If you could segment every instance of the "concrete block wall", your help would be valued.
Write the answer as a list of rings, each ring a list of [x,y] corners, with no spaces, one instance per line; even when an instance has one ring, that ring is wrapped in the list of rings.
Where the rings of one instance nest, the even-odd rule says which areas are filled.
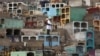
[[[35,35],[40,34],[41,31],[42,33],[42,29],[21,29],[21,31],[23,34],[21,35]]]
[[[30,53],[30,51],[22,51],[18,52],[11,52],[11,56],[17,56],[18,55],[23,56],[27,56],[27,53]],[[32,55],[37,54],[33,51],[31,51]]]
[[[37,10],[29,10],[29,14],[30,16],[39,15],[43,15],[43,13],[41,11]]]
[[[25,17],[24,22],[25,23],[24,27],[27,28],[43,28],[44,26],[44,22],[46,18],[45,16],[41,15],[34,15],[36,16],[31,16]]]
[[[43,52],[40,50],[36,50],[38,51],[23,51],[17,52],[19,51],[13,52],[11,52],[11,56],[18,56],[16,55],[23,56],[31,56],[29,55],[38,56],[43,56]]]
[[[50,7],[57,8],[61,8],[67,5],[64,3],[47,3],[46,2],[45,7]]]
[[[94,38],[94,33],[91,29],[90,31],[87,31],[86,36],[86,51],[89,52],[90,52],[90,51],[95,49]]]
[[[21,30],[19,29],[7,28],[6,31],[6,38],[10,38],[8,39],[12,41],[10,42],[20,42],[20,40]]]
[[[60,44],[60,37],[57,35],[39,35],[38,38],[38,40],[43,40],[44,42],[44,46],[46,47],[50,47],[50,46],[54,47],[55,46],[59,46]]]
[[[9,2],[11,3],[7,3],[7,11],[15,16],[23,15],[22,14],[22,10],[27,8],[24,8],[28,5],[26,5],[22,2]]]
[[[76,52],[82,54],[84,54],[86,51],[86,47],[85,49],[86,44],[84,40],[83,42],[78,42],[77,46],[76,47]]]
[[[10,28],[12,29],[9,28],[7,29],[6,30],[6,35],[9,35],[7,36],[12,35],[12,36],[15,35],[21,35],[20,29],[14,29]]]
[[[73,25],[74,33],[86,31],[88,30],[88,22],[84,21],[73,21]]]
[[[91,5],[94,6],[95,6],[96,3],[100,2],[100,0],[91,0]]]
[[[21,42],[26,42],[30,40],[31,41],[36,41],[38,39],[37,36],[32,35],[34,36],[30,35],[22,35],[21,38]]]
[[[19,28],[20,29],[24,27],[24,21],[20,19],[4,19],[4,22],[5,28]]]
[[[36,21],[36,17],[32,18],[34,17],[26,17],[24,23],[25,21],[25,26],[23,27],[28,28],[36,27],[37,22]],[[35,23],[34,20],[33,19],[35,19]],[[34,26],[34,24],[35,24],[35,25]]]
[[[76,53],[76,49],[75,45],[71,45],[71,46],[64,47],[64,50],[70,54],[75,53]]]
[[[46,9],[42,12],[47,12],[48,17],[51,17],[60,15],[60,21],[61,19],[60,23],[62,24],[65,24],[70,22],[70,7],[66,6],[68,7],[64,7],[67,5],[63,3],[48,3],[48,6],[46,3],[44,8],[43,6],[42,9]],[[19,25],[23,23],[18,24],[20,23],[18,21],[16,24],[15,20],[12,24],[11,21],[8,21],[10,22],[5,24],[7,24],[6,26],[7,29],[6,30],[7,33],[8,35],[9,38],[9,36],[14,37],[18,36],[19,38],[19,35],[21,35],[21,31],[19,30],[23,28],[23,25],[22,28],[18,27],[18,25]],[[88,29],[88,22],[75,21],[77,22],[73,22],[73,25],[74,33],[77,33],[74,31],[80,32],[89,30]],[[50,35],[52,39],[51,42],[52,40],[52,44],[50,44],[52,46],[59,46],[60,44],[60,37],[58,36],[55,37],[54,35]],[[33,38],[34,37],[30,35],[26,36],[28,35],[22,35],[21,38],[22,43],[26,38],[27,41],[31,39],[32,38],[33,39],[37,40],[35,37]],[[50,40],[49,35],[44,35],[46,36],[42,35],[42,36],[45,38],[41,40],[44,40],[44,46],[49,46],[49,44],[49,38]],[[21,11],[20,9],[16,9],[16,7],[17,6],[14,7],[9,7],[9,10],[11,8],[15,8],[16,10],[15,13],[19,12],[20,10],[20,13],[19,14],[23,13],[22,14],[24,13],[22,12]],[[35,25],[40,26],[42,25],[43,26],[42,22],[43,24],[43,21],[37,21],[36,19],[37,23],[36,21],[37,24]],[[33,25],[32,19],[28,20],[25,21],[29,22],[25,24],[31,24],[29,26],[30,28],[32,23]],[[11,25],[12,25],[11,29],[10,27],[7,27],[8,24],[8,26]],[[18,31],[20,34],[17,34],[17,30]],[[30,12],[28,10],[28,12],[26,14]],[[10,32],[12,33],[8,34]],[[29,14],[28,16],[30,17]],[[41,35],[39,36],[40,38]],[[17,28],[16,27],[17,24]],[[77,31],[78,30],[80,31]],[[39,40],[39,37],[38,39]]]
[[[45,7],[45,4],[51,2],[49,1],[40,1],[41,7]]]
[[[70,22],[70,7],[65,7],[61,8],[61,25],[66,24]]]
[[[42,12],[46,12],[48,15],[46,16],[50,17],[51,15],[53,16],[51,17],[56,16],[60,14],[60,8],[64,7],[66,4],[62,3],[47,3],[44,5],[46,6],[41,8],[43,9]],[[59,10],[59,14],[58,12]],[[54,14],[52,14],[52,13],[53,13]]]
[[[11,3],[7,3],[7,9],[9,10],[10,9],[15,10],[21,8],[22,5],[27,5],[25,3],[21,2],[9,2]],[[22,6],[22,8],[23,8],[23,7]]]
[[[63,1],[61,0],[51,0],[50,2],[52,3],[61,2]]]
[[[93,26],[95,31],[100,31],[100,20],[98,19],[94,19],[93,22]]]
[[[45,7],[47,8],[42,8],[42,12],[50,18],[57,15],[57,12],[55,8],[49,7]]]
[[[16,12],[17,15],[16,16],[22,15],[22,9],[20,8],[21,9],[17,9]]]
[[[6,9],[2,11],[0,11],[0,18],[10,18],[11,17],[9,11],[8,13]]]
[[[6,29],[0,29],[0,38],[5,38],[6,36]]]
[[[4,28],[4,19],[2,17],[0,20],[0,28]]]
[[[93,0],[69,0],[69,5],[72,7],[78,7],[87,6],[91,6],[91,1]]]
[[[29,11],[27,9],[23,9],[25,10],[22,10],[22,14],[25,18],[25,16],[29,16]]]
[[[100,2],[96,2],[98,3],[95,3],[95,7],[99,7],[100,9]]]
[[[79,56],[83,56],[85,51],[83,50],[85,49],[84,46],[80,45],[70,45],[72,46],[68,46],[64,48],[65,52],[67,52],[67,53],[71,55],[69,56],[74,56],[75,55]]]
[[[67,7],[65,3],[47,3],[46,2],[45,7],[41,8],[43,9],[42,12],[46,13],[46,15],[50,18],[51,18],[55,16],[60,16],[60,19],[59,17],[61,25],[68,23],[69,23],[70,19],[70,7],[68,5]],[[56,18],[52,18],[54,19]],[[53,14],[52,15],[52,13],[53,13]]]

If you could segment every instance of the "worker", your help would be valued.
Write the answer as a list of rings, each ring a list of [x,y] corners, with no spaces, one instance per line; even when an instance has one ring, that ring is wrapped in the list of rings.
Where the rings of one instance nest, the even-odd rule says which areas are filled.
[[[46,18],[46,22],[45,23],[46,25],[47,35],[50,35],[50,30],[51,32],[52,28],[51,18]]]

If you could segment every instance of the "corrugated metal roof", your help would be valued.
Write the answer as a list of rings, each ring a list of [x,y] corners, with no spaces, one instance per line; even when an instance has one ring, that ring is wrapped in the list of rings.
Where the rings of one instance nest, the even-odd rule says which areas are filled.
[[[86,8],[75,7],[71,7],[71,12],[70,10],[71,14],[70,12],[71,16],[71,21],[82,21],[86,13]]]

